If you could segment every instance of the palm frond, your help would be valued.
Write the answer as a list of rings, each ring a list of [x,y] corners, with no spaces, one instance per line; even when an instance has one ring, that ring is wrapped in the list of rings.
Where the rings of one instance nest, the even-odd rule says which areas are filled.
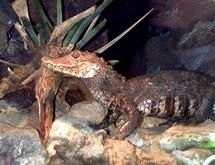
[[[99,6],[98,7],[94,13],[90,15],[86,18],[84,20],[79,27],[79,28],[74,35],[71,42],[74,44],[77,43],[77,42],[80,38],[84,31],[86,31],[86,30],[90,24],[94,19],[96,17],[105,9],[106,9],[107,6],[111,4],[114,0],[104,0],[102,4]]]
[[[40,1],[41,0],[34,0],[36,8],[40,15],[44,23],[47,23],[50,29],[53,29],[51,22],[46,14]]]
[[[96,26],[90,31],[76,44],[75,49],[80,49],[84,46],[102,29],[106,24],[106,20],[105,19],[103,20]]]
[[[95,51],[95,53],[101,54],[102,53],[105,51],[117,42],[123,37],[137,25],[152,12],[154,9],[152,9],[148,12],[137,21],[123,32],[118,36],[104,46]]]
[[[54,42],[57,38],[58,42],[58,43],[63,41],[64,38],[67,33],[71,27],[75,25],[78,22],[89,15],[95,12],[95,6],[92,7],[73,17],[68,19],[60,24],[61,25],[57,25],[53,31],[49,40],[49,42]]]
[[[33,30],[33,25],[32,27],[31,23],[27,17],[20,17],[20,21],[22,25],[25,29],[33,42],[36,47],[40,46],[39,45],[39,43],[37,35],[34,29]]]
[[[63,42],[62,46],[65,47],[69,45],[70,44],[73,37],[75,33],[78,29],[81,22],[81,21],[77,23],[72,27],[70,29],[66,35],[63,41]]]
[[[62,12],[62,1],[61,0],[57,0],[57,25],[61,24],[63,19]]]

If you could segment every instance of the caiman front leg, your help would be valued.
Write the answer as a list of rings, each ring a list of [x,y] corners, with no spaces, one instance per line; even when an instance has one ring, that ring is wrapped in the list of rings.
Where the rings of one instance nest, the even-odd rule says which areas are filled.
[[[117,130],[117,132],[111,137],[114,139],[122,140],[129,136],[132,133],[142,124],[143,120],[143,114],[135,108],[135,106],[125,98],[123,98],[119,100],[119,102],[121,106],[118,108],[116,109],[122,113],[126,114],[128,117],[128,121]]]
[[[101,122],[98,124],[91,124],[90,122],[90,126],[94,128],[95,129],[104,129],[108,127],[109,125],[114,124],[116,127],[116,122],[121,115],[121,112],[117,111],[113,111],[108,109],[108,111],[106,115],[102,121],[103,122]]]
[[[82,98],[76,98],[80,100],[78,101],[84,101],[82,100],[89,101],[95,100],[92,95],[90,91],[87,87],[80,79],[73,77],[64,77],[64,78],[61,85],[60,86],[57,96],[60,100],[61,102],[61,106],[64,105],[65,105],[66,99],[65,101],[66,95],[66,93],[69,91],[75,91],[79,92]],[[106,128],[113,123],[115,123],[119,117],[120,117],[121,113],[120,111],[116,111],[108,110],[108,112],[104,119],[103,119],[101,123],[97,124],[91,123],[88,124],[95,129],[102,129]],[[63,108],[64,110],[66,106],[65,106],[60,110],[64,111]],[[73,102],[77,102],[77,100],[73,100]],[[68,101],[67,104],[69,103],[70,104]]]
[[[127,100],[125,96],[114,96],[110,94],[107,92],[102,92],[102,97],[98,97],[98,99],[97,99],[105,108],[109,109],[109,112],[102,121],[103,122],[99,123],[97,127],[100,128],[105,128],[112,124],[118,119],[121,114],[124,114],[128,116],[128,121],[123,125],[119,128],[118,128],[116,132],[112,137],[113,139],[117,139],[122,140],[126,138],[128,136],[142,124],[143,120],[143,114],[135,108],[135,104],[134,106],[129,100]],[[94,95],[99,95],[95,93],[94,93]]]

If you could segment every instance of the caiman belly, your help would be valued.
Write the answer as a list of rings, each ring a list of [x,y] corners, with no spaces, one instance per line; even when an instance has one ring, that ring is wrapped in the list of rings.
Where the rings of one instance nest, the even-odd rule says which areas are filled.
[[[190,72],[178,71],[161,71],[161,72],[153,74],[142,76],[128,80],[125,91],[126,91],[126,95],[130,97],[134,102],[139,111],[142,111],[145,116],[154,116],[163,118],[170,117],[184,119],[192,117],[200,117],[198,121],[202,121],[210,115],[212,111],[214,102],[214,88],[212,87],[208,78],[198,74]]]

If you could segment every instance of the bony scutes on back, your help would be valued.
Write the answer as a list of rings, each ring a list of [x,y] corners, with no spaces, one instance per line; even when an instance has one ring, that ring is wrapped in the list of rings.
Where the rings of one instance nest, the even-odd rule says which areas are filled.
[[[93,53],[77,51],[74,51],[69,54],[65,56],[57,58],[53,58],[48,56],[44,56],[41,60],[43,65],[48,68],[55,71],[72,76],[84,78],[88,78],[93,77],[99,73],[101,67],[99,63],[97,61],[100,59]]]

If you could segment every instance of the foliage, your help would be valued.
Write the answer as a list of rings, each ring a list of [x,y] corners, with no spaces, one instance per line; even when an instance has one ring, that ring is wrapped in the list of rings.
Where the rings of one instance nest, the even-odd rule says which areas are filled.
[[[58,25],[62,27],[67,28],[67,29],[62,31],[63,34],[66,30],[66,33],[64,37],[63,35],[63,39],[60,44],[59,42],[60,45],[66,47],[71,44],[75,45],[75,49],[80,49],[84,47],[96,34],[98,34],[101,29],[105,26],[106,22],[107,21],[103,20],[96,25],[92,25],[93,20],[98,17],[103,10],[111,3],[114,1],[112,0],[105,0],[98,6],[94,12],[85,18],[82,19],[70,27],[68,26],[61,26],[61,25],[67,21],[68,22],[66,19],[63,23],[62,5],[62,1],[61,0],[57,0],[57,21],[56,19],[57,24],[55,27],[51,22],[44,9],[40,0],[35,0],[35,5],[38,12],[41,18],[42,22],[36,22],[36,26],[33,26],[31,22],[28,17],[20,16],[20,21],[22,26],[26,31],[29,36],[35,47],[38,47],[48,42],[49,41],[51,36],[55,31],[54,31]],[[88,31],[88,29],[90,25],[93,28]],[[59,37],[60,39],[60,35],[59,33]]]
[[[72,45],[74,46],[74,49],[81,49],[105,26],[107,20],[103,20],[98,23],[96,23],[102,11],[106,9],[114,0],[104,0],[93,12],[89,11],[87,12],[91,14],[89,14],[85,11],[77,15],[82,15],[80,20],[77,21],[76,16],[63,21],[62,6],[62,0],[57,0],[57,25],[53,26],[49,18],[46,14],[40,0],[35,0],[35,5],[40,16],[42,20],[42,24],[38,22],[34,28],[32,27],[30,19],[29,21],[28,12],[25,17],[21,12],[21,14],[17,13],[19,15],[22,25],[26,32],[29,36],[27,41],[32,40],[32,43],[26,45],[33,45],[36,47],[49,42],[55,41],[55,44],[65,47]],[[95,51],[95,53],[102,53],[118,41],[123,37],[138,24],[147,16],[154,10],[152,9],[143,16],[131,26],[118,36],[114,39],[102,47]],[[27,0],[16,0],[22,3]],[[26,6],[28,4],[25,2]],[[18,10],[14,10],[17,12]],[[24,36],[25,34],[21,35]]]
[[[210,141],[203,143],[199,145],[199,148],[210,149],[214,149],[215,147],[215,141]]]

